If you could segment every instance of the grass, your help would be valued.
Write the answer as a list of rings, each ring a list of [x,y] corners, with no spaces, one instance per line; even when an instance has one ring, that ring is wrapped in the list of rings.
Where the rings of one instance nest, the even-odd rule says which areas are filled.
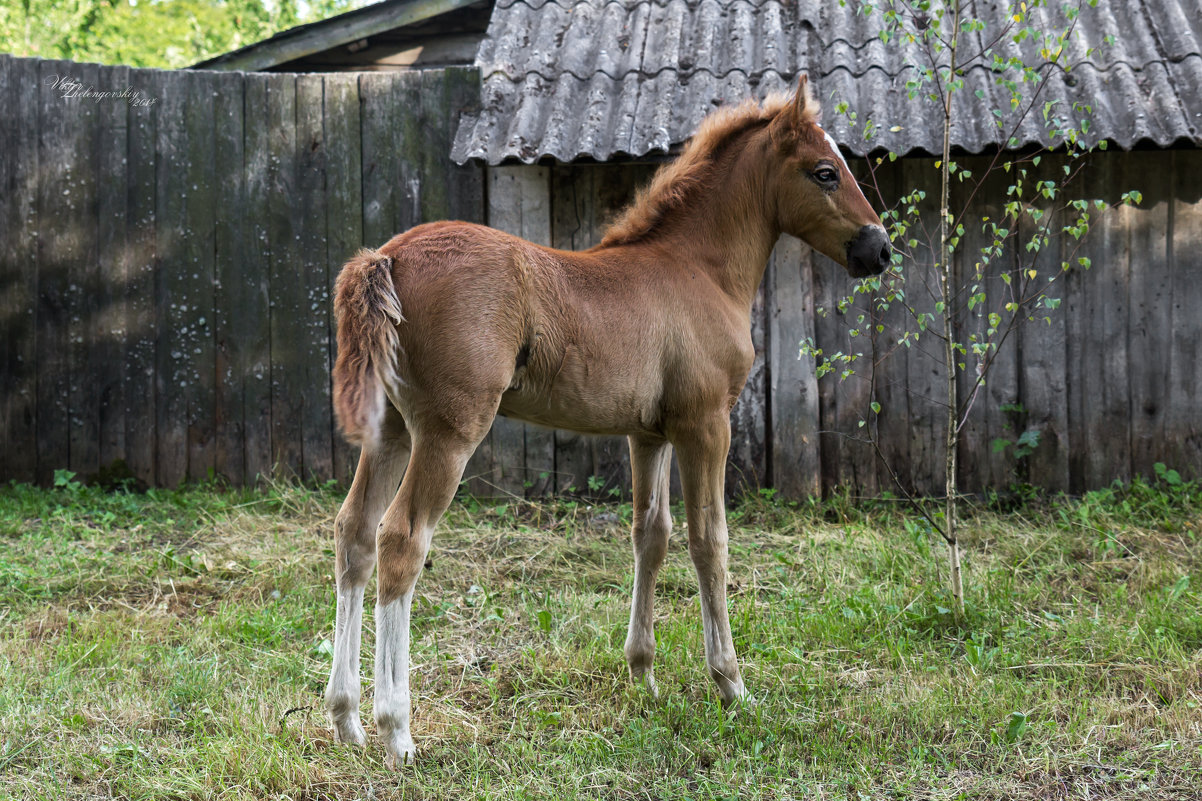
[[[998,501],[973,510],[966,533],[968,618],[957,626],[942,583],[943,547],[895,503],[854,504],[843,498],[791,507],[760,495],[731,509],[731,621],[747,682],[759,705],[724,713],[705,674],[696,589],[679,522],[658,588],[658,701],[628,686],[622,654],[631,572],[625,504],[456,502],[436,537],[431,566],[419,583],[413,643],[414,726],[420,762],[396,775],[383,770],[383,750],[374,740],[363,753],[333,744],[321,708],[333,620],[331,528],[339,493],[281,485],[259,493],[198,488],[137,494],[84,488],[64,474],[56,489],[0,488],[0,798],[553,799],[782,799],[1202,798],[1202,616],[1201,487],[1157,479],[1072,499],[1026,501],[1005,512]],[[365,671],[364,721],[370,724],[370,671]],[[374,650],[368,613],[364,663]]]

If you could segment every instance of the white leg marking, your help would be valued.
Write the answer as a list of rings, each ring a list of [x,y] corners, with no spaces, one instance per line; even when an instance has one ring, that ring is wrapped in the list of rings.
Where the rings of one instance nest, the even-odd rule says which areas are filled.
[[[728,559],[727,532],[724,507],[716,505],[712,507],[704,507],[689,521],[691,526],[696,522],[697,531],[690,530],[690,552],[698,578],[707,665],[711,677],[716,683],[723,703],[729,705],[745,697],[746,691],[739,669],[729,623],[726,588]]]
[[[409,631],[413,593],[411,589],[398,599],[376,607],[376,644],[374,713],[379,735],[384,741],[387,753],[386,764],[390,769],[414,760],[416,753],[409,726],[410,705],[409,676]]]
[[[655,505],[655,499],[652,495],[652,507],[645,512],[641,532],[641,541],[635,543],[635,568],[628,635],[624,648],[633,682],[642,684],[654,696],[658,697],[658,689],[654,678],[653,663],[655,649],[654,626],[654,602],[656,574],[663,560],[670,528],[662,525],[660,519],[661,510]]]
[[[631,439],[631,454],[636,490],[635,507],[640,516],[632,530],[635,569],[629,626],[624,650],[632,681],[641,685],[654,696],[659,696],[653,670],[655,648],[654,625],[654,602],[656,575],[664,559],[671,530],[671,518],[667,506],[670,447],[666,445],[650,448]]]
[[[724,585],[719,592],[716,586],[725,584],[725,570],[715,571],[703,571],[709,575],[702,576],[699,583],[700,589],[703,632],[709,671],[718,688],[723,702],[728,705],[746,696],[745,686],[740,674],[729,626]]]
[[[325,695],[327,707],[337,741],[362,746],[367,740],[360,720],[359,704],[360,698],[360,642],[364,587],[343,586],[337,590],[333,664]]]

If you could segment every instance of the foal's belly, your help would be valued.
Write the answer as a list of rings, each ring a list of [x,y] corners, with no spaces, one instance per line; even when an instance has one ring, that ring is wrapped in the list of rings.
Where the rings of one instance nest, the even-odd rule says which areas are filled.
[[[655,429],[653,422],[644,418],[633,399],[616,397],[609,393],[599,397],[588,394],[578,395],[570,398],[556,397],[554,393],[536,392],[526,389],[511,389],[502,395],[498,415],[550,428],[564,429],[586,434],[609,435],[621,435],[647,433]]]
[[[498,412],[502,415],[544,426],[592,434],[622,435],[654,432],[660,424],[660,381],[651,378],[649,365],[625,359],[608,364],[603,360],[583,358],[574,346],[549,358],[532,358],[529,365],[515,373],[510,389],[502,395]]]

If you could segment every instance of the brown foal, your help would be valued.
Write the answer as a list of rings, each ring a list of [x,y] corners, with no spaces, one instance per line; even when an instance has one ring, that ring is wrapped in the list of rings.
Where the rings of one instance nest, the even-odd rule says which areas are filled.
[[[336,521],[337,608],[333,666],[325,697],[338,740],[365,743],[359,712],[359,646],[364,587],[378,562],[374,712],[392,766],[415,756],[409,725],[409,624],[413,592],[437,523],[457,489],[466,463],[498,414],[548,427],[629,436],[633,477],[635,580],[625,653],[632,678],[654,691],[653,590],[670,534],[669,468],[673,446],[677,452],[687,515],[689,552],[698,575],[707,667],[725,704],[745,696],[726,611],[727,533],[724,506],[724,468],[730,439],[729,416],[754,359],[749,312],[771,250],[782,232],[799,237],[858,276],[880,273],[890,263],[889,239],[834,143],[817,124],[817,111],[803,76],[796,93],[719,110],[706,118],[678,159],[660,170],[595,248],[581,252],[556,251],[483,226],[460,222],[423,224],[351,259],[339,275],[336,296],[339,353],[334,375],[337,416],[349,440],[363,447],[353,484]]]

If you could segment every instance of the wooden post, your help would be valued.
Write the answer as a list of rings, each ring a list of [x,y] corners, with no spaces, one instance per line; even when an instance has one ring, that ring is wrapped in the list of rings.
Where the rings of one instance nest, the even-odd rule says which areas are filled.
[[[767,472],[772,484],[782,496],[795,499],[820,495],[822,490],[819,448],[819,396],[813,356],[800,358],[800,342],[815,337],[815,322],[811,250],[798,239],[786,236],[776,244],[765,279],[769,301],[767,335],[769,385],[765,394],[770,417],[765,445],[770,455]]]
[[[551,210],[549,172],[545,166],[503,166],[490,168],[487,173],[488,187],[488,225],[539,244],[551,244]],[[499,417],[494,423],[491,434],[492,482],[502,494],[525,497],[527,490],[542,490],[546,488],[546,480],[536,485],[542,475],[552,476],[556,471],[554,435],[549,431]]]

